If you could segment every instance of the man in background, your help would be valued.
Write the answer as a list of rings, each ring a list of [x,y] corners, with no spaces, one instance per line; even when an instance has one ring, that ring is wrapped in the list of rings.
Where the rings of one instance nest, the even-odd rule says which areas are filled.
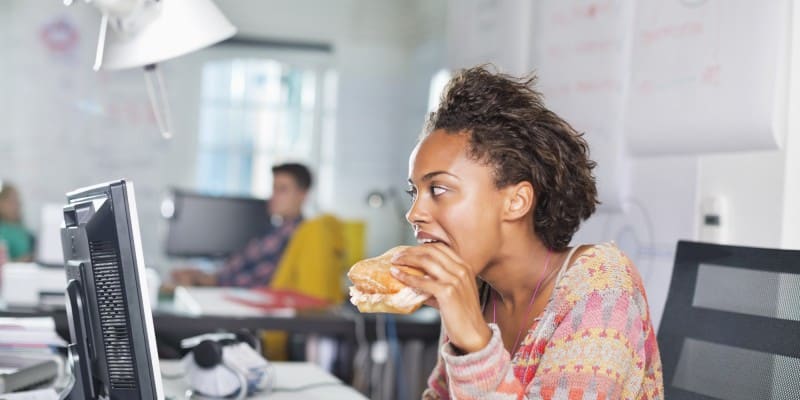
[[[302,164],[289,163],[274,166],[272,170],[273,176],[273,193],[267,204],[271,218],[271,223],[267,233],[250,241],[244,248],[231,255],[220,269],[211,275],[196,269],[181,269],[173,271],[172,276],[175,285],[192,286],[217,286],[262,287],[269,285],[285,250],[291,238],[303,219],[302,209],[312,184],[312,179],[309,169]]]

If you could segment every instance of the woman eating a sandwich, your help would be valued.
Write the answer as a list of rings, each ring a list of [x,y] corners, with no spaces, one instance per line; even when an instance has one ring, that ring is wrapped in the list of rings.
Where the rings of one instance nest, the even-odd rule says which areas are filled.
[[[439,358],[423,398],[494,399],[518,398],[539,399],[662,399],[661,363],[642,281],[632,262],[612,243],[571,245],[571,240],[580,223],[596,211],[597,192],[586,140],[565,121],[544,106],[542,96],[530,87],[534,79],[518,79],[477,67],[459,72],[448,84],[438,109],[429,115],[424,132],[409,160],[409,191],[413,200],[407,216],[421,245],[399,249],[393,255],[391,273],[398,281],[429,297],[427,304],[439,309],[442,323],[442,339]]]

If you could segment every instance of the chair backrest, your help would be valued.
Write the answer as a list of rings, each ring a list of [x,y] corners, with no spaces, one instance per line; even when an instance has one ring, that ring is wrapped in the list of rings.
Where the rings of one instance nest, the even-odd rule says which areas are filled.
[[[674,268],[666,304],[658,333],[658,340],[663,366],[665,398],[670,400],[693,399],[800,399],[800,251],[743,247],[679,241]]]
[[[345,260],[345,246],[341,223],[334,215],[324,214],[301,223],[290,240],[282,256],[270,286],[275,289],[282,289],[291,290],[336,304],[342,302],[345,296],[341,282]]]
[[[365,257],[365,239],[366,225],[363,220],[342,220],[342,227],[343,235],[345,246],[345,270],[342,272],[346,272],[355,263]]]

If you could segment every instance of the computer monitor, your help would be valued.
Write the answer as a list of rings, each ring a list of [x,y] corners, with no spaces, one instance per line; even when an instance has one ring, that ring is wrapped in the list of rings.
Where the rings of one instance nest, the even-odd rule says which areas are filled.
[[[252,239],[266,233],[269,226],[269,216],[265,199],[239,197],[206,195],[182,190],[174,190],[171,198],[172,206],[170,212],[165,213],[168,220],[168,231],[166,249],[167,255],[177,257],[209,257],[214,258],[225,257],[242,248]]]
[[[71,340],[68,348],[73,374],[72,384],[62,393],[62,397],[73,400],[98,399],[164,399],[147,286],[132,182],[121,180],[76,190],[67,194],[67,204],[63,209],[64,225],[61,230],[62,246],[67,277],[67,314]]]

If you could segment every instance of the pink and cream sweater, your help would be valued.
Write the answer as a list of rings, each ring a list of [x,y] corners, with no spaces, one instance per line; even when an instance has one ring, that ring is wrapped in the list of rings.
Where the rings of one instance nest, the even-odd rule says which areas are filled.
[[[544,311],[534,322],[516,353],[512,356],[505,348],[497,325],[489,323],[493,336],[485,348],[474,353],[459,356],[443,335],[439,360],[428,381],[429,386],[422,399],[591,399],[603,400],[618,399],[647,400],[663,398],[663,390],[661,362],[642,281],[632,262],[612,242],[594,246],[584,252],[570,265],[564,265],[558,276],[552,295]]]

